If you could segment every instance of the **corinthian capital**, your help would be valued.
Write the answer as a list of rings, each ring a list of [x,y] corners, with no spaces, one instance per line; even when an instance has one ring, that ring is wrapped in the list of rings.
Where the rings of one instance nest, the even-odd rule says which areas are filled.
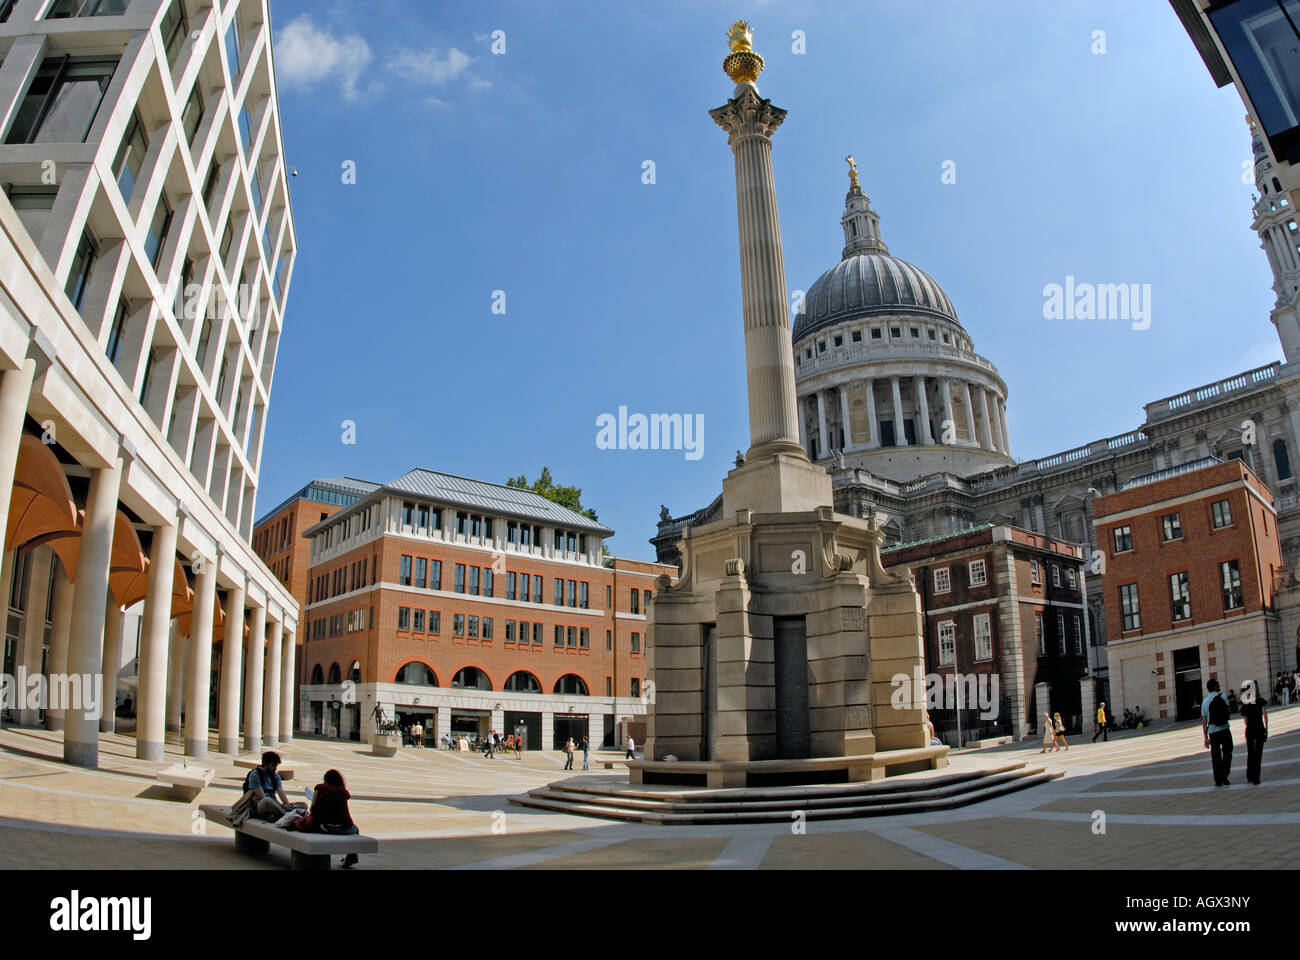
[[[761,98],[754,87],[749,84],[741,84],[741,93],[723,106],[710,111],[710,115],[718,125],[726,129],[729,135],[728,144],[734,148],[740,141],[755,137],[769,139],[786,117],[788,111],[773,106],[770,100]]]

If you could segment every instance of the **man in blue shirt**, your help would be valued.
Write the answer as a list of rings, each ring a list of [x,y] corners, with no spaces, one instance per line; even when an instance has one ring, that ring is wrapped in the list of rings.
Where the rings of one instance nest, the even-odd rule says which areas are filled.
[[[284,792],[281,779],[277,772],[277,768],[281,762],[279,755],[272,751],[267,751],[262,756],[262,764],[250,771],[245,783],[247,788],[256,794],[256,816],[261,820],[275,821],[281,818],[292,806]]]
[[[1207,688],[1210,692],[1203,702],[1201,710],[1203,735],[1205,747],[1211,751],[1213,774],[1216,787],[1230,785],[1229,776],[1232,752],[1232,737],[1228,720],[1230,715],[1227,701],[1220,691],[1220,685],[1217,679],[1210,679],[1207,683]],[[1212,718],[1221,722],[1212,722]]]

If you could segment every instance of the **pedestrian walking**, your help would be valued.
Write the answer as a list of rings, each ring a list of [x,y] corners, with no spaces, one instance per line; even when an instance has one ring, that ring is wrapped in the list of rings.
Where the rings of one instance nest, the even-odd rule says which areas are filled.
[[[1261,699],[1256,693],[1253,683],[1247,682],[1242,688],[1242,702],[1241,713],[1245,721],[1245,736],[1247,751],[1247,780],[1254,785],[1259,785],[1263,746],[1267,739],[1267,711]]]
[[[583,754],[583,770],[585,771],[589,770],[589,762],[590,744],[587,736],[582,736],[581,747]]]
[[[1061,716],[1058,712],[1054,714],[1054,726],[1055,736],[1060,742],[1065,750],[1068,750],[1069,746],[1065,736],[1065,728]]]
[[[566,762],[564,768],[566,770],[573,770],[575,747],[573,739],[571,737],[566,740],[563,750],[566,755]]]
[[[633,737],[630,734],[627,739],[625,759],[635,759],[635,742]]]
[[[1106,704],[1103,702],[1099,705],[1096,716],[1097,729],[1092,739],[1094,743],[1099,735],[1103,738],[1103,742],[1108,741]]]
[[[1232,752],[1232,740],[1230,726],[1230,713],[1227,700],[1220,691],[1220,685],[1217,679],[1210,679],[1206,685],[1209,693],[1203,702],[1201,711],[1203,736],[1205,748],[1211,751],[1213,773],[1216,786],[1228,786]]]

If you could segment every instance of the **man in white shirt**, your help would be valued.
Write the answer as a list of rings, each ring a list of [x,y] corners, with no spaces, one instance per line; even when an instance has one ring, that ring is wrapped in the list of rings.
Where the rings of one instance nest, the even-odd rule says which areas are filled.
[[[635,742],[633,737],[629,736],[627,740],[627,750],[625,759],[635,759]]]

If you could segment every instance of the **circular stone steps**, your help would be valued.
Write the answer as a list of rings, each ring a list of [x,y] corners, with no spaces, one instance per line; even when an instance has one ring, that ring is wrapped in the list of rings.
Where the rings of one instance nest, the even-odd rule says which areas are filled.
[[[511,803],[555,812],[645,823],[678,824],[705,824],[787,822],[795,812],[802,812],[807,819],[830,819],[894,815],[957,808],[1063,777],[1062,771],[1048,772],[1042,767],[1029,768],[1022,762],[987,770],[884,783],[864,783],[742,789],[684,791],[641,790],[556,782],[509,799]]]

